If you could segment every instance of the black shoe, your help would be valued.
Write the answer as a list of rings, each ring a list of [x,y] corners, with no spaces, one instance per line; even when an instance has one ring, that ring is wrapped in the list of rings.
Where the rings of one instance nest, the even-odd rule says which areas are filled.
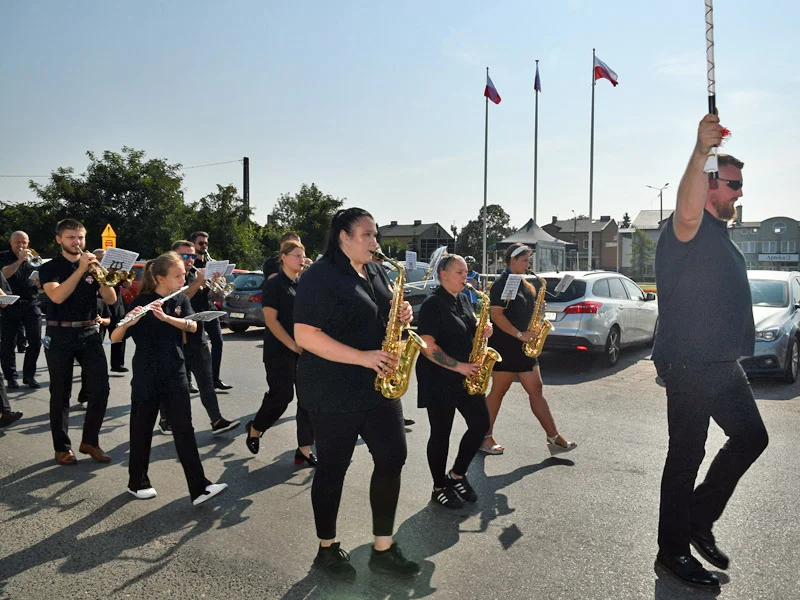
[[[241,423],[237,420],[229,421],[221,417],[216,423],[212,423],[212,431],[215,436],[235,428]]]
[[[23,383],[27,385],[29,387],[34,389],[38,389],[42,386],[32,377],[28,378],[23,378]]]
[[[10,389],[17,389],[19,388],[19,384],[16,378],[10,378],[12,379],[7,379],[7,387]]]
[[[316,457],[312,451],[307,458],[298,448],[295,453],[294,462],[295,465],[300,465],[305,462],[308,466],[316,467],[318,461]]]
[[[224,382],[220,379],[218,379],[214,381],[214,387],[217,389],[224,390],[228,390],[233,388],[233,386],[228,384]]]
[[[418,574],[420,570],[419,564],[403,557],[399,547],[395,541],[388,550],[382,551],[376,551],[373,545],[368,565],[371,571],[382,574],[393,575],[401,577],[412,577]]]
[[[340,548],[340,543],[336,542],[328,547],[319,547],[318,553],[314,561],[314,566],[320,569],[334,579],[354,581],[356,575],[356,570],[350,563],[350,557],[348,553]]]
[[[7,412],[3,412],[0,418],[0,427],[5,427],[9,426],[18,420],[23,416],[23,413],[18,411],[11,411]]]
[[[257,436],[251,436],[250,434],[253,421],[251,420],[245,424],[246,438],[245,442],[248,449],[253,455],[258,454],[260,445],[260,437],[264,434],[262,433]]]
[[[727,570],[729,566],[729,557],[717,547],[713,534],[709,529],[692,527],[690,538],[690,543],[704,559],[714,566],[723,570]]]
[[[656,558],[655,565],[656,569],[661,568],[665,570],[684,583],[696,587],[706,589],[718,589],[721,584],[717,575],[706,570],[697,559],[690,554],[677,556],[667,556],[659,553]]]
[[[158,427],[161,433],[168,435],[173,435],[173,432],[171,426],[167,420],[163,419],[158,422]]]
[[[25,353],[28,347],[27,345],[21,345],[17,347],[17,353]]]
[[[189,389],[190,393],[194,394],[199,393],[199,389],[193,384],[189,384]]]
[[[410,426],[415,424],[415,420],[409,419],[404,419],[404,425],[406,426]]]
[[[477,494],[467,480],[466,476],[460,479],[453,478],[450,473],[446,474],[448,487],[455,491],[464,502],[476,502],[478,497]]]
[[[112,367],[109,369],[113,372],[117,372],[122,373],[129,372],[129,369],[123,366],[118,366],[120,367]]]
[[[433,501],[447,508],[454,509],[458,509],[463,508],[464,504],[463,501],[453,488],[445,487],[438,491],[434,489],[431,496],[432,500]]]

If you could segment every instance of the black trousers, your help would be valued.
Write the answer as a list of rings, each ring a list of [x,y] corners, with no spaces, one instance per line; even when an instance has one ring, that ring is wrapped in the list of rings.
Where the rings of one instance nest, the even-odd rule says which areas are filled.
[[[76,359],[81,367],[81,387],[78,394],[77,399],[78,402],[84,405],[88,402],[89,396],[90,384],[87,384],[87,380],[93,376],[92,372],[93,364],[84,364],[81,357],[77,355]],[[100,330],[101,341],[105,339],[105,328],[101,327]],[[107,360],[104,352],[102,358],[104,362]]]
[[[124,367],[125,359],[125,355],[126,341],[124,340],[121,342],[111,344],[110,357],[110,364],[112,369],[118,369]],[[108,331],[113,332],[119,321],[125,314],[119,315],[112,310],[111,322]]]
[[[720,517],[740,478],[767,447],[768,436],[743,369],[737,361],[701,365],[657,364],[656,369],[666,385],[669,447],[661,483],[661,497],[658,536],[659,549],[667,555],[684,555],[689,553],[689,538],[692,525],[708,532]],[[728,436],[728,440],[715,457],[702,483],[695,488],[695,480],[704,456],[709,422],[712,417]]]
[[[130,430],[129,488],[134,491],[151,487],[148,472],[153,430],[160,407],[166,411],[171,425],[177,454],[185,476],[192,501],[203,494],[206,487],[211,483],[205,476],[201,462],[192,424],[191,415],[190,395],[186,383],[182,382],[178,387],[154,387],[150,390],[134,388],[131,405]]]
[[[207,343],[186,343],[183,348],[187,368],[195,376],[202,403],[210,419],[212,424],[219,420],[221,416],[218,399],[215,389],[212,371],[212,357]]]
[[[5,383],[2,377],[0,377],[0,413],[4,413],[11,412],[11,408],[8,397],[6,388]]]
[[[311,419],[316,437],[316,446],[318,458],[311,494],[317,534],[319,539],[332,539],[336,537],[336,524],[345,476],[359,435],[364,441],[373,457],[374,467],[370,483],[370,501],[372,512],[373,536],[392,536],[394,528],[394,521],[399,494],[402,468],[406,460],[407,452],[401,400],[382,400],[376,407],[370,410],[352,413],[311,413]]]
[[[66,451],[72,448],[68,432],[69,401],[71,397],[74,361],[77,360],[87,370],[87,377],[82,383],[86,391],[87,405],[82,437],[82,442],[94,446],[99,446],[99,433],[105,413],[110,390],[107,365],[100,335],[95,328],[77,329],[47,327],[47,333],[50,337],[49,347],[45,351],[50,380],[50,423],[55,451]]]
[[[261,405],[253,421],[253,427],[260,432],[266,431],[282,416],[293,399],[298,355],[293,353],[285,355],[264,363],[268,388],[263,397]],[[314,434],[310,416],[307,410],[298,405],[296,417],[297,447],[309,446],[314,443]]]
[[[452,427],[456,410],[461,413],[466,422],[468,428],[462,437],[452,471],[458,475],[466,475],[468,466],[478,451],[490,424],[490,418],[485,396],[481,395],[470,396],[464,392],[454,406],[441,406],[433,405],[427,407],[428,417],[430,425],[430,435],[427,446],[427,458],[435,488],[443,488],[446,484],[446,464]]]
[[[41,350],[41,314],[35,306],[28,305],[17,308],[12,305],[4,309],[1,321],[2,332],[0,330],[0,363],[5,378],[10,381],[17,378],[16,361],[16,350],[20,328],[24,328],[29,343],[25,353],[22,372],[25,379],[34,377],[36,372],[36,366]]]
[[[204,323],[204,327],[210,339],[211,347],[212,373],[214,381],[220,380],[220,374],[223,346],[223,340],[221,324],[219,319],[215,319]]]

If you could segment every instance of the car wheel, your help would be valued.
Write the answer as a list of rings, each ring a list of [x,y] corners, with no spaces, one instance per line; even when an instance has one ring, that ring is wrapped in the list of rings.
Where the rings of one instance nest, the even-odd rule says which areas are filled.
[[[615,325],[610,329],[605,346],[605,361],[607,367],[612,367],[616,365],[619,359],[620,353],[620,333],[619,328]]]
[[[800,348],[798,345],[796,338],[790,338],[785,371],[783,378],[786,383],[793,383],[797,381],[800,368]]]
[[[230,330],[236,333],[243,333],[248,329],[248,325],[236,324],[231,324],[228,326]]]
[[[652,347],[654,344],[656,338],[658,326],[658,317],[657,319],[654,326],[654,327],[651,339],[647,342],[647,347]]]

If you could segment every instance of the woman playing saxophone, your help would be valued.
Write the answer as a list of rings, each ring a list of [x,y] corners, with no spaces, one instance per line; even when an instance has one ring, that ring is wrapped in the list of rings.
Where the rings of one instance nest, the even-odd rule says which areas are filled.
[[[537,346],[535,337],[547,329],[540,324],[533,323],[533,331],[531,321],[539,299],[539,307],[543,309],[545,289],[536,289],[534,285],[523,279],[514,299],[510,301],[501,299],[502,293],[510,274],[525,275],[533,250],[518,242],[507,249],[505,257],[508,268],[494,283],[491,290],[491,318],[497,330],[492,342],[503,357],[503,362],[495,367],[492,377],[492,387],[487,399],[491,420],[488,431],[480,450],[487,454],[503,454],[504,448],[493,438],[493,427],[504,396],[517,377],[529,397],[530,408],[546,433],[548,449],[554,454],[574,449],[578,445],[559,434],[547,402],[543,394],[543,385],[538,359],[525,352],[525,345]]]

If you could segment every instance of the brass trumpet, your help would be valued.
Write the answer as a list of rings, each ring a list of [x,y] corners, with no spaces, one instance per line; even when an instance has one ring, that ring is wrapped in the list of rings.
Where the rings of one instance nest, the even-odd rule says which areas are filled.
[[[108,287],[113,287],[125,281],[132,281],[135,277],[135,273],[114,269],[107,269],[102,267],[98,261],[96,264],[90,264],[89,270],[98,282]],[[80,255],[87,254],[94,255],[76,246],[76,248]]]
[[[27,261],[32,267],[36,268],[40,267],[43,263],[41,256],[33,249],[28,248],[27,250],[29,254],[27,256]]]
[[[223,284],[223,280],[221,277],[219,280],[209,279],[205,279],[204,286],[211,292],[219,293],[227,297],[235,290],[235,286],[232,282]],[[192,264],[191,269],[197,274],[198,269]]]

